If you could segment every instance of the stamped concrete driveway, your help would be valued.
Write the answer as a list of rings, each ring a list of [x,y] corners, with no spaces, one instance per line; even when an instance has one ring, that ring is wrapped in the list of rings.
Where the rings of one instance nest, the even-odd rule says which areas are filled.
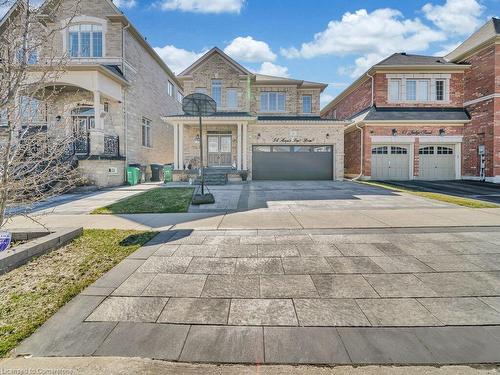
[[[271,230],[174,230],[163,232],[114,268],[63,308],[17,349],[17,353],[38,356],[107,356],[140,357],[190,362],[353,364],[417,364],[500,363],[500,227],[478,228],[359,229]]]

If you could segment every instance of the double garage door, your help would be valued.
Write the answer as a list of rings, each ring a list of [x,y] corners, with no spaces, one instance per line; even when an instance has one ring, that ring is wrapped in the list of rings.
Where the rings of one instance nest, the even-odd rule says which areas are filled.
[[[410,179],[410,153],[410,148],[414,145],[377,145],[372,147],[371,154],[371,177],[375,180],[406,180]],[[451,145],[422,145],[419,149],[419,179],[424,180],[446,180],[455,179],[455,162],[454,147]]]
[[[333,146],[329,145],[285,145],[281,146],[273,145],[261,145],[252,147],[252,180],[333,180]]]

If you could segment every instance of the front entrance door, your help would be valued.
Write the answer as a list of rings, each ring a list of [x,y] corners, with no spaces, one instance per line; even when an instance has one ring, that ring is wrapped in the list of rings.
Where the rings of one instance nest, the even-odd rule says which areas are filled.
[[[208,135],[208,166],[217,167],[227,166],[231,166],[232,160],[232,156],[231,152],[232,148],[232,140],[231,135]]]

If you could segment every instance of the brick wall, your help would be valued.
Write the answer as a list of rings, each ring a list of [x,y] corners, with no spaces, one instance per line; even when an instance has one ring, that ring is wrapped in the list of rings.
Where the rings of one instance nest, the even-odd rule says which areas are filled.
[[[498,98],[491,98],[466,106],[471,116],[471,122],[466,125],[464,132],[464,165],[463,176],[480,176],[478,146],[484,145],[486,150],[486,159],[485,172],[487,177],[500,175],[500,118]],[[500,46],[491,46],[479,51],[467,60],[471,67],[465,74],[465,80],[464,97],[465,101],[477,100],[500,91]]]
[[[344,120],[363,110],[364,109],[369,107],[371,103],[371,97],[372,93],[371,86],[371,79],[367,78],[364,82],[345,97],[338,103],[323,114],[323,118],[329,118],[333,119]]]
[[[345,175],[350,177],[357,176],[360,172],[360,168],[361,164],[360,160],[361,156],[360,154],[361,146],[360,130],[357,129],[344,134],[344,151],[345,155],[344,164]]]

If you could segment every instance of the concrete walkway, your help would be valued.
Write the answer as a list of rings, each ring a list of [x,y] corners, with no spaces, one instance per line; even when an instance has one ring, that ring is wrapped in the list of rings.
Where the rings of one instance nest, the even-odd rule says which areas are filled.
[[[204,230],[172,230],[163,232],[122,262],[65,306],[16,349],[16,354],[40,356],[101,356],[142,357],[186,362],[298,364],[449,364],[500,363],[500,227],[478,227],[474,228],[359,229],[351,230],[318,229]]]

